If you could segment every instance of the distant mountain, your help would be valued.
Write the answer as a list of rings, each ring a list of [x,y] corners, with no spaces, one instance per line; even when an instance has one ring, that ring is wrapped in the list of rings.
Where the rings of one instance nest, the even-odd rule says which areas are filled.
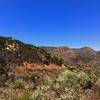
[[[96,62],[100,60],[100,51],[98,51],[98,52],[89,47],[85,47],[77,49],[70,48],[66,47],[53,47],[55,48],[51,47],[52,48],[48,47],[41,47],[43,48],[49,52],[49,54],[50,52],[52,56],[56,56],[61,58],[66,62],[67,62],[72,65],[75,65],[88,64],[91,62],[97,61]]]
[[[95,82],[100,83],[97,81],[100,77],[100,51],[96,51],[88,47],[81,48],[79,49],[75,49],[67,47],[38,47],[28,44],[26,44],[18,40],[14,39],[10,37],[0,37],[0,100],[29,100],[56,100],[60,99],[58,100],[66,99],[70,100],[70,99],[74,100],[78,100],[86,94],[89,93],[93,86],[95,86]],[[92,91],[95,92],[99,93],[99,89],[96,85],[97,89]],[[84,100],[86,99],[81,99]]]
[[[99,67],[100,59],[100,51],[96,51],[88,47],[81,48],[79,49],[75,49],[67,47],[47,47],[41,46],[43,47],[37,47],[32,45],[26,44],[18,40],[14,39],[10,37],[0,37],[0,64],[2,64],[2,66],[8,66],[8,68],[12,66],[17,66],[23,64],[23,62],[33,63],[42,64],[47,64],[45,65],[53,64],[61,66],[62,64],[70,66],[68,65],[78,66],[76,67],[81,66],[79,67],[83,66],[87,66],[92,67],[90,66],[98,65]]]

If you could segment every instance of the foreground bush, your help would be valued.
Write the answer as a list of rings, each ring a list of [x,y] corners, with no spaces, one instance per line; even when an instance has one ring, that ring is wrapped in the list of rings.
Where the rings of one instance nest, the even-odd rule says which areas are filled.
[[[22,78],[15,78],[14,81],[12,81],[8,82],[8,86],[6,86],[10,88],[8,88],[6,89],[4,86],[3,92],[0,92],[1,93],[0,96],[3,96],[3,99],[0,98],[0,100],[6,100],[6,98],[13,98],[10,100],[81,100],[79,99],[89,91],[91,90],[91,88],[95,83],[98,77],[96,76],[94,72],[78,70],[74,69],[66,69],[57,76],[59,77],[54,78],[50,76],[39,73],[27,73],[27,75]],[[9,92],[8,93],[8,89],[11,91]],[[6,91],[6,93],[5,95],[5,91]]]

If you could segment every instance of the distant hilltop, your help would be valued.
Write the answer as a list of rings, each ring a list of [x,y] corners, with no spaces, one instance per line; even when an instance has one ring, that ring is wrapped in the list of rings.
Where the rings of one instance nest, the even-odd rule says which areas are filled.
[[[95,66],[99,66],[100,62],[100,51],[96,51],[89,47],[85,47],[77,49],[75,49],[63,46],[59,47],[48,47],[42,46],[38,47],[28,44],[26,44],[22,42],[11,37],[0,37],[0,59],[2,58],[5,59],[5,56],[7,60],[8,59],[12,58],[12,62],[9,63],[22,63],[25,61],[36,63],[49,64],[51,63],[61,65],[61,64],[65,64],[73,66],[77,66],[88,67],[92,68],[92,66],[97,65]],[[7,51],[8,53],[8,54],[6,53]],[[7,61],[9,62],[9,60]],[[4,58],[3,57],[4,55]]]

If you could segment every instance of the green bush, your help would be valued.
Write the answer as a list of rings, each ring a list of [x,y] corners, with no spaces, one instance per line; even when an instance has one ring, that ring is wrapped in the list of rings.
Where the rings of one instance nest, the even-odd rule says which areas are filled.
[[[78,98],[80,98],[83,93],[84,95],[85,91],[85,90],[90,89],[91,89],[92,83],[92,78],[94,77],[91,77],[86,73],[85,72],[73,69],[73,70],[66,69],[66,70],[61,73],[60,74],[57,80],[58,81],[60,85],[59,90],[63,90],[59,92],[61,94],[58,94],[62,97],[61,98],[69,99],[67,100],[73,100],[73,98],[75,98],[79,100]]]
[[[35,93],[33,96],[33,100],[50,100],[48,99],[49,97],[45,94],[41,93],[37,92],[39,93]]]
[[[58,81],[62,81],[69,80],[70,77],[71,79],[76,76],[76,73],[66,69],[66,70],[59,75],[58,80]]]
[[[54,80],[49,76],[45,76],[44,79],[44,84],[47,85],[52,85]]]
[[[59,58],[55,56],[53,58],[52,56],[52,61],[51,62],[57,65],[61,66],[63,64],[64,60],[61,58]]]
[[[27,93],[24,93],[26,94],[21,97],[16,96],[16,100],[35,100],[32,96],[32,92],[31,91],[27,91]]]
[[[25,82],[24,80],[19,78],[20,79],[15,79],[15,81],[13,83],[13,88],[16,89],[20,89],[24,88]]]

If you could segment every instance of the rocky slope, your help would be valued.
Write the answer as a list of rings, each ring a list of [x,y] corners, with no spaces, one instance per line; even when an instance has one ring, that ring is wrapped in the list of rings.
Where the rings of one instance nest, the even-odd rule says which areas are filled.
[[[100,61],[100,51],[96,51],[88,47],[87,47],[76,49],[65,47],[50,47],[52,48],[48,47],[41,47],[43,48],[49,52],[49,54],[50,52],[52,56],[56,56],[61,58],[67,63],[71,65],[78,66],[82,66],[82,65],[86,66],[91,64],[91,65],[95,63],[99,63]]]
[[[58,73],[63,69],[58,68],[61,66],[62,66],[63,62],[64,61],[56,57],[53,57],[47,52],[45,50],[38,47],[32,45],[26,44],[18,40],[16,40],[10,37],[0,37],[0,76],[1,74],[0,81],[0,86],[4,85],[5,80],[6,80],[12,77],[12,78],[18,76],[16,77],[21,77],[25,75],[25,73],[27,73],[31,71],[36,71],[42,73],[48,74],[54,76]],[[54,72],[54,75],[52,75],[52,72]],[[51,67],[54,66],[53,68]]]
[[[91,49],[91,48],[71,49],[67,47],[61,47],[57,48],[53,47],[37,47],[32,45],[26,44],[18,40],[16,40],[10,37],[0,37],[0,100],[80,100],[87,92],[91,91],[91,90],[95,83],[100,77],[100,71],[99,73],[100,67],[100,53],[99,51],[97,52]]]

